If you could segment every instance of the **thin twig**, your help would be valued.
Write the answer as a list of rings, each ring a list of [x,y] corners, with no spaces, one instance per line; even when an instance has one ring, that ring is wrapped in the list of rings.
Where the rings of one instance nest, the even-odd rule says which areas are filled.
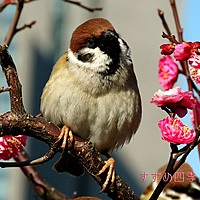
[[[0,88],[0,93],[6,92],[11,90],[11,87],[8,87],[4,88],[4,86]]]
[[[167,184],[168,183],[170,182],[170,179],[166,180],[164,179],[164,175],[166,174],[170,174],[172,177],[174,174],[181,166],[185,161],[190,152],[191,152],[198,143],[200,143],[199,132],[198,130],[198,136],[197,134],[193,142],[178,150],[177,145],[173,144],[170,144],[171,149],[171,153],[169,161],[167,167],[163,176],[155,190],[150,199],[151,200],[157,199]],[[182,155],[183,155],[179,161],[176,160]]]
[[[41,157],[33,160],[28,160],[28,159],[24,161],[18,162],[0,162],[0,167],[2,168],[13,167],[17,167],[28,166],[42,164],[49,161],[49,160],[53,158],[58,151],[59,148],[58,143],[55,142],[47,153]]]
[[[103,8],[90,8],[86,6],[85,7],[82,3],[70,0],[62,0],[64,1],[78,6],[90,12],[99,11],[103,10],[101,9]],[[17,1],[3,2],[5,1],[1,2],[0,3],[0,12],[1,12],[9,5],[16,5],[17,3]],[[32,2],[37,0],[24,0],[24,3],[28,3]]]
[[[20,28],[16,28],[15,33],[16,34],[18,32],[27,28],[32,28],[32,26],[37,22],[35,20],[29,23],[30,24],[25,24],[21,27]]]
[[[68,198],[63,194],[59,192],[59,191],[49,184],[41,177],[40,176],[37,170],[34,166],[22,166],[21,169],[28,179],[29,181],[32,185],[38,196],[42,198],[42,199],[51,200],[53,199],[58,200],[68,200]],[[24,162],[27,160],[29,160],[29,158],[26,152],[25,151],[21,151],[23,152],[20,152],[18,157],[14,159],[17,161],[15,162]]]
[[[178,35],[179,41],[181,44],[183,41],[183,29],[181,27],[179,18],[176,6],[175,0],[170,0],[170,2],[172,9],[175,22]]]
[[[177,164],[174,169],[176,171],[185,161],[190,152],[199,144],[200,144],[200,131],[199,127],[196,131],[196,135],[194,141],[188,145],[188,148],[186,148],[184,153],[180,160],[177,162]],[[182,148],[179,152],[184,149]]]
[[[169,37],[170,35],[171,37],[171,32],[169,27],[165,19],[164,15],[164,11],[163,11],[159,9],[158,10],[158,14],[162,22],[163,26],[165,29]]]
[[[0,12],[1,12],[10,4],[8,3],[7,3],[3,1],[4,2],[0,2]]]
[[[170,180],[170,179],[165,180],[164,178],[163,178],[165,174],[170,174],[172,177],[174,173],[173,170],[174,164],[175,166],[176,158],[175,160],[173,149],[172,150],[168,164],[164,174],[163,175],[158,185],[152,195],[149,200],[153,200],[158,199],[158,198],[160,194],[163,190],[167,184]]]
[[[101,9],[103,8],[90,8],[86,6],[85,7],[82,3],[70,0],[64,0],[62,1],[67,2],[78,6],[84,9],[85,9],[90,12],[99,11],[103,10]]]
[[[177,41],[175,36],[173,35],[169,35],[164,32],[163,31],[162,36],[163,38],[167,38],[171,43],[177,44],[180,42]]]
[[[7,34],[5,38],[4,43],[5,45],[9,46],[11,41],[12,41],[12,39],[14,36],[16,32],[16,28],[21,14],[23,8],[24,2],[24,0],[18,0],[18,1],[15,13],[13,19],[11,23]]]
[[[192,80],[190,76],[187,78],[191,80],[189,81],[191,81],[193,90],[200,96],[200,91]],[[179,74],[181,74],[185,76],[185,74],[182,69],[179,69]]]
[[[176,6],[175,0],[170,0],[170,2],[172,9],[175,23],[177,31],[179,42],[182,43],[183,41],[183,29],[181,27],[179,18]],[[193,90],[192,83],[191,79],[190,78],[189,79],[190,75],[188,67],[188,63],[185,61],[180,61],[180,63],[182,67],[184,73],[186,77],[188,85],[188,89],[191,91]]]

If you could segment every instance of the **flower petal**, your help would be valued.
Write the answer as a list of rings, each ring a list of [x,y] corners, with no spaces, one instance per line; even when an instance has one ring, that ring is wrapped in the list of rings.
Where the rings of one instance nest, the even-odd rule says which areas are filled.
[[[175,46],[174,55],[174,56],[177,61],[182,61],[186,60],[190,58],[192,49],[192,45],[189,43],[184,42],[180,44],[178,44]]]
[[[26,142],[27,136],[21,135],[16,136],[8,135],[10,136],[6,136],[0,137],[0,159],[7,160],[17,157],[19,152],[21,151],[26,144]]]
[[[185,125],[177,118],[172,118],[168,117],[164,119],[159,121],[158,124],[162,134],[162,139],[171,143],[178,144],[187,144],[193,141],[195,137],[195,135],[194,130]]]
[[[164,90],[167,90],[172,88],[178,77],[178,67],[177,63],[173,60],[171,56],[163,56],[159,61],[158,79]]]
[[[178,107],[191,109],[195,106],[196,102],[196,100],[193,96],[192,92],[188,91],[182,91],[180,87],[175,87],[175,88],[164,91],[158,90],[154,95],[150,103],[153,103],[160,107],[163,106],[167,107],[174,110],[175,109],[179,108]]]

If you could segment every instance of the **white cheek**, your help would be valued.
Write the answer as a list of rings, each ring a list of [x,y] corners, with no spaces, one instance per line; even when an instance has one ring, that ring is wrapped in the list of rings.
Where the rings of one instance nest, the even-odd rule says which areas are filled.
[[[118,38],[118,43],[119,41],[120,48],[122,52],[122,54],[127,60],[131,60],[131,50],[130,49],[124,42],[121,38]]]
[[[106,54],[102,52],[99,48],[99,47],[94,48],[96,49],[91,49],[86,47],[80,51],[82,52],[80,53],[86,54],[90,53],[94,55],[92,61],[93,62],[83,62],[77,59],[77,57],[72,52],[69,48],[68,52],[68,56],[69,60],[73,66],[79,66],[81,68],[90,69],[96,72],[103,72],[109,69],[109,65],[112,61],[110,57]]]
[[[195,189],[200,191],[200,185],[196,185],[198,184],[194,182],[191,183],[192,188],[196,188]]]

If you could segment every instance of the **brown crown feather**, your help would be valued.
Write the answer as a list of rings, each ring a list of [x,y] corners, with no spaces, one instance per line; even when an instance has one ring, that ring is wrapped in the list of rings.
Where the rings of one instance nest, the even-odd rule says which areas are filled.
[[[93,18],[95,19],[91,19],[78,26],[73,33],[72,36],[70,44],[70,50],[71,48],[72,52],[76,52],[79,48],[85,46],[86,43],[88,38],[99,38],[103,31],[110,30],[114,31],[114,29],[111,23],[107,20],[103,18]]]

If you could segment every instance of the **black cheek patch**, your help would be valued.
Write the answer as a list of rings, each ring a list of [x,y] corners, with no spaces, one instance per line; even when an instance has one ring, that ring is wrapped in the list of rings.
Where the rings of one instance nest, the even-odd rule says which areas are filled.
[[[92,62],[92,60],[94,56],[94,54],[90,53],[86,53],[88,54],[79,54],[78,56],[78,60],[82,61],[83,62]]]

